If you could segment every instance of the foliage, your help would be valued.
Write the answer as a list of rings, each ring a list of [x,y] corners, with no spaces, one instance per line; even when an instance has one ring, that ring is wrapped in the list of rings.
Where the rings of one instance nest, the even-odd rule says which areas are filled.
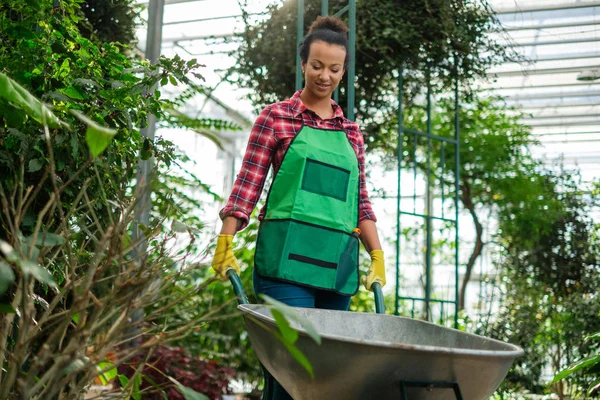
[[[62,1],[59,8],[52,7],[52,1],[23,3],[19,1],[9,0],[0,7],[0,24],[5,28],[0,33],[0,63],[8,75],[51,106],[55,115],[74,129],[55,133],[56,173],[61,181],[66,182],[73,178],[74,187],[80,187],[86,180],[90,180],[89,190],[91,198],[100,198],[102,191],[108,196],[134,181],[140,150],[143,159],[150,159],[153,155],[161,172],[177,169],[180,162],[179,153],[171,143],[159,137],[152,141],[142,138],[139,130],[147,125],[149,115],[153,114],[161,121],[170,121],[180,128],[189,124],[208,127],[215,132],[221,129],[238,129],[233,126],[214,121],[173,119],[178,107],[196,93],[203,90],[193,79],[202,77],[194,71],[200,66],[195,60],[185,61],[177,57],[170,59],[162,58],[155,67],[131,57],[128,48],[115,44],[100,44],[82,37],[76,25],[80,18],[76,1]],[[16,167],[22,158],[27,166],[24,185],[28,186],[39,180],[48,161],[44,154],[46,150],[38,122],[28,117],[23,109],[15,109],[2,100],[0,106],[0,174],[6,187],[15,186]],[[74,176],[73,172],[90,163],[89,154],[84,144],[85,125],[78,118],[76,112],[84,113],[92,120],[117,132],[112,146],[103,155],[107,162],[107,168],[101,171],[105,181],[104,187],[99,187],[93,169],[83,169],[80,175]],[[190,200],[182,191],[173,191],[156,204],[158,215],[177,217],[180,205]],[[188,175],[166,174],[160,183],[171,188],[186,183],[196,187],[200,183]],[[183,91],[180,97],[170,100],[161,98],[160,91],[152,89],[159,85],[186,85],[189,89]],[[23,231],[30,229],[36,213],[51,191],[44,185],[39,205],[34,203],[24,221]],[[63,202],[68,203],[74,201],[74,190],[68,189],[63,195]]]
[[[189,330],[202,320],[191,320],[179,327],[164,327],[154,323],[162,318],[163,309],[155,309],[145,316],[145,323],[131,319],[133,313],[155,303],[156,297],[168,293],[169,303],[179,304],[190,296],[190,291],[175,290],[180,279],[189,269],[185,257],[171,256],[166,245],[175,238],[173,233],[161,233],[159,221],[150,227],[152,246],[144,260],[131,259],[130,255],[138,243],[131,241],[127,233],[133,217],[136,200],[124,190],[107,198],[91,199],[88,190],[89,182],[78,188],[59,182],[53,172],[56,167],[52,138],[45,126],[49,165],[45,174],[51,182],[52,193],[36,217],[35,226],[30,236],[24,236],[19,228],[30,206],[36,201],[47,178],[42,179],[36,186],[24,187],[24,161],[16,168],[21,171],[21,180],[11,190],[0,185],[1,223],[6,241],[0,241],[2,273],[0,277],[4,290],[11,288],[10,304],[3,304],[5,313],[0,321],[0,367],[0,398],[77,398],[94,377],[111,370],[133,356]],[[131,339],[138,332],[143,333],[146,340],[138,341],[138,346],[121,348],[116,346]],[[91,166],[101,187],[105,184],[97,170],[106,167],[105,161],[95,160]],[[64,205],[61,197],[67,188],[75,190],[75,201]],[[84,213],[90,214],[90,222],[80,216]],[[98,219],[97,214],[108,214],[107,219]],[[131,392],[133,386],[128,385],[122,392]],[[108,353],[112,351],[112,360],[107,364]],[[56,227],[56,231],[48,231],[47,227]]]
[[[90,39],[93,34],[99,42],[112,43],[118,42],[122,44],[131,45],[136,41],[136,19],[139,18],[140,11],[139,7],[134,0],[84,0],[81,6],[81,10],[86,17],[80,21],[78,25],[83,36]]]
[[[167,124],[184,101],[203,89],[195,81],[202,78],[195,71],[200,65],[194,60],[162,59],[154,66],[133,57],[128,47],[111,43],[100,43],[93,34],[88,40],[80,34],[81,13],[78,0],[6,1],[0,5],[0,162],[1,249],[0,266],[0,301],[3,313],[0,323],[0,398],[78,398],[96,375],[107,376],[118,364],[165,341],[180,339],[205,320],[206,309],[177,325],[163,325],[165,310],[181,305],[204,288],[204,284],[185,285],[201,266],[187,262],[194,239],[183,251],[172,244],[178,242],[177,231],[195,233],[203,227],[195,213],[202,205],[190,198],[184,186],[209,189],[193,175],[176,170],[189,160],[180,157],[173,144],[161,138],[146,141],[140,134],[151,114]],[[134,190],[136,167],[140,158],[152,160],[158,171],[174,172],[148,183],[156,191],[151,222],[141,228],[149,244],[145,252],[139,254],[140,244],[129,237],[139,192]],[[219,121],[179,119],[176,126],[206,126],[215,132],[232,127]],[[166,100],[156,88],[158,84],[187,86],[178,99]],[[124,396],[132,396],[139,379],[129,381],[119,392]],[[139,333],[135,346],[121,346]],[[145,325],[134,317],[146,310]],[[165,307],[156,307],[158,297]]]
[[[505,388],[516,387],[524,388],[534,392],[542,391],[546,383],[540,380],[543,367],[548,366],[556,373],[571,364],[572,360],[584,358],[598,351],[598,343],[581,341],[582,336],[600,330],[600,299],[598,295],[600,288],[600,255],[598,239],[599,228],[590,218],[590,210],[598,204],[596,199],[577,190],[573,175],[564,174],[550,179],[557,189],[556,199],[565,205],[559,218],[552,218],[549,231],[533,234],[533,240],[519,240],[520,236],[530,235],[529,218],[516,214],[513,220],[515,233],[521,228],[521,233],[517,236],[506,238],[511,244],[506,246],[499,267],[503,272],[503,302],[499,313],[488,332],[483,332],[524,347],[525,356],[518,360],[507,378]],[[584,376],[570,376],[569,383],[555,382],[550,389],[561,396],[576,394],[589,386],[594,377]]]
[[[552,383],[556,383],[570,375],[582,371],[595,369],[597,370],[600,365],[600,354],[594,354],[579,361],[569,366],[565,369],[556,375],[552,382]],[[592,394],[600,389],[600,379],[596,373],[595,380],[590,386],[588,390],[588,394]],[[596,332],[596,333],[583,340],[600,339],[600,332]]]
[[[196,286],[196,282],[209,281],[206,290],[199,291],[185,302],[170,309],[170,312],[163,314],[165,324],[175,326],[202,314],[202,310],[214,310],[212,314],[186,336],[176,340],[174,344],[208,360],[215,360],[221,364],[235,369],[237,378],[257,388],[262,378],[262,370],[250,343],[243,318],[238,310],[235,294],[231,285],[214,279],[214,272],[210,268],[210,259],[202,259],[199,264],[202,268],[196,269],[180,286],[186,290],[191,290]],[[241,266],[240,278],[250,302],[255,303],[259,302],[253,291],[252,280],[254,249],[258,227],[255,213],[247,227],[236,235],[234,253]],[[205,249],[204,254],[212,254],[212,247]]]
[[[161,400],[165,398],[172,399],[182,399],[186,398],[177,385],[173,386],[172,379],[176,380],[180,385],[205,395],[212,399],[221,399],[221,395],[228,392],[228,383],[236,376],[232,369],[220,367],[215,361],[207,361],[199,357],[190,356],[184,348],[161,345],[149,351],[138,354],[129,361],[119,366],[119,372],[131,380],[138,371],[138,366],[142,363],[146,364],[140,373],[142,377],[139,389],[145,399],[154,399]]]
[[[356,90],[357,120],[364,124],[382,123],[382,115],[392,114],[396,96],[398,71],[402,68],[411,71],[406,78],[413,91],[407,92],[411,98],[419,93],[429,79],[424,72],[440,80],[440,91],[453,87],[454,75],[453,57],[456,53],[460,62],[460,80],[465,83],[476,77],[484,76],[490,66],[501,60],[509,58],[506,47],[501,46],[491,38],[490,32],[500,32],[501,28],[487,3],[438,0],[430,1],[358,0],[357,6],[356,49]],[[252,89],[251,101],[259,108],[269,103],[289,97],[295,88],[295,73],[297,2],[291,0],[279,5],[272,5],[268,10],[270,18],[252,26],[246,17],[246,27],[242,35],[243,42],[236,54],[238,61],[233,69],[241,86]],[[308,0],[304,2],[305,12],[305,34],[309,25],[320,13],[320,0]],[[329,6],[333,13],[348,5],[346,0],[329,1]],[[340,86],[340,105],[346,105],[344,82]],[[377,131],[374,127],[366,132],[369,136],[377,136]]]
[[[465,291],[475,264],[485,247],[484,236],[483,213],[495,215],[499,225],[498,235],[511,242],[510,235],[520,232],[529,232],[521,238],[529,242],[549,229],[548,224],[563,208],[559,200],[554,197],[554,186],[549,184],[540,162],[531,157],[531,149],[537,145],[528,128],[520,123],[521,113],[505,105],[502,99],[474,94],[470,101],[459,101],[459,128],[461,142],[458,155],[460,162],[459,188],[461,205],[468,211],[472,219],[476,235],[475,244],[467,261],[465,275],[460,288],[459,309],[464,308]],[[425,180],[429,170],[434,195],[452,207],[455,190],[456,153],[453,145],[431,140],[431,147],[428,140],[405,132],[402,136],[402,169],[409,170],[415,168]],[[380,136],[370,144],[372,150],[382,155],[381,160],[390,168],[396,168],[398,150],[397,115],[390,115],[386,123],[380,126]],[[435,135],[450,139],[454,138],[455,103],[453,99],[442,97],[433,106],[431,116],[431,129]],[[423,132],[427,131],[427,116],[426,107],[415,105],[405,111],[402,125]],[[529,222],[527,230],[515,232],[512,221],[516,214]],[[429,151],[431,164],[426,163]],[[452,249],[446,247],[446,251],[452,253]]]

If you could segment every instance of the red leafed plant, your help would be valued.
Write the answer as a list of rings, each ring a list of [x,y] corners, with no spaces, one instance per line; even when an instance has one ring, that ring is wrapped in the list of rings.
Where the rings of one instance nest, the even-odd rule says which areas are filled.
[[[183,348],[162,345],[155,348],[147,359],[142,374],[142,380],[139,390],[143,392],[142,399],[163,400],[165,394],[168,399],[186,399],[176,388],[169,377],[173,378],[183,385],[214,400],[222,400],[222,393],[231,393],[228,387],[229,381],[235,377],[235,372],[230,368],[220,366],[217,362],[205,360],[199,357],[190,356]],[[147,354],[136,355],[129,363],[120,365],[117,372],[131,379],[141,363],[146,359]]]

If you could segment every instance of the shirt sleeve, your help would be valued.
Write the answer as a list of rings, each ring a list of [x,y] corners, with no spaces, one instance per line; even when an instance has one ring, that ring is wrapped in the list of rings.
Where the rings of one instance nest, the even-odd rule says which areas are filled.
[[[238,230],[245,228],[248,224],[249,218],[259,199],[263,189],[277,144],[273,128],[273,123],[271,115],[271,107],[266,107],[258,116],[251,130],[241,168],[234,183],[233,189],[225,206],[219,213],[221,220],[228,216],[234,216],[242,222]]]
[[[357,155],[359,167],[359,223],[368,219],[376,222],[377,219],[373,211],[371,203],[368,196],[368,191],[366,185],[365,160],[365,151],[364,140],[362,132],[358,129],[357,146]]]

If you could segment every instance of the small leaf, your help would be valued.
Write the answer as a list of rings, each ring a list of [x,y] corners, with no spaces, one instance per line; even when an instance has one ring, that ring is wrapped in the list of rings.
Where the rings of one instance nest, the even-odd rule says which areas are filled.
[[[172,377],[168,377],[175,385],[178,390],[183,394],[186,400],[211,400],[206,395],[199,393],[192,389],[185,386]]]
[[[292,328],[287,320],[279,311],[275,309],[271,309],[271,312],[276,322],[284,341],[288,343],[293,344],[297,341],[298,337],[298,332]]]
[[[24,261],[19,264],[24,274],[32,276],[39,281],[55,288],[57,285],[52,275],[44,268],[31,261]]]
[[[4,294],[6,291],[15,280],[15,276],[13,271],[11,267],[6,263],[0,260],[0,295]]]
[[[589,389],[588,390],[588,395],[591,395],[596,391],[600,390],[600,379],[599,377],[596,381],[591,384]]]
[[[190,231],[190,228],[185,224],[177,220],[173,220],[171,227],[171,230],[175,232],[185,233]]]
[[[312,379],[314,379],[314,372],[311,364],[304,354],[293,344],[287,342],[279,333],[275,332],[275,334],[277,337],[284,345],[289,352],[300,365],[308,372]]]
[[[119,374],[118,376],[120,383],[123,388],[127,387],[128,383],[129,383],[129,378],[126,378],[128,377],[122,374]]]
[[[79,322],[79,313],[75,313],[72,318],[72,321],[76,324],[80,323]]]
[[[172,84],[170,85],[177,86],[177,82],[175,78],[171,75],[168,76],[169,80],[170,83]]]
[[[87,97],[83,94],[76,88],[73,86],[69,86],[69,87],[61,91],[63,93],[72,99],[79,100],[85,100]]]
[[[67,240],[61,236],[53,233],[41,232],[38,235],[36,242],[36,245],[46,247],[51,247],[65,244]]]
[[[600,340],[600,332],[597,332],[593,334],[586,337],[585,338],[584,340],[586,341],[593,340]]]
[[[6,75],[0,72],[0,97],[25,111],[33,119],[40,123],[46,122],[49,127],[54,128],[60,127],[61,121],[42,103],[25,89]]]
[[[4,255],[6,259],[10,262],[15,262],[19,260],[19,258],[13,248],[10,244],[2,240],[0,240],[0,250]]]
[[[304,317],[298,314],[293,308],[282,303],[270,297],[265,295],[261,295],[265,302],[283,314],[285,317],[297,322],[301,327],[305,329],[307,334],[318,344],[321,344],[321,339],[319,335],[314,327],[310,321]]]
[[[11,304],[0,304],[0,314],[9,314],[16,313],[16,311],[12,306]]]
[[[103,127],[93,121],[80,112],[75,110],[70,110],[76,117],[87,125],[86,138],[86,142],[93,157],[96,157],[102,153],[108,146],[116,134],[116,130]]]
[[[28,172],[36,172],[40,170],[43,166],[44,165],[43,160],[44,159],[38,158],[36,159],[31,159],[28,164]]]
[[[134,378],[133,388],[131,396],[134,400],[141,400],[140,385],[141,387],[142,375],[140,374],[136,374]]]

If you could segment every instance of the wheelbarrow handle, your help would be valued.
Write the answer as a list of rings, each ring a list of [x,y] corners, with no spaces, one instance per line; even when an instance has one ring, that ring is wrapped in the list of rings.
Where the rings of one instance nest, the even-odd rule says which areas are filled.
[[[374,293],[376,312],[378,314],[385,314],[384,298],[381,285],[377,282],[374,282],[371,287]]]
[[[237,298],[239,304],[249,304],[249,302],[240,279],[237,273],[233,269],[229,269],[226,273],[232,285]],[[384,314],[385,310],[381,285],[376,282],[372,284],[372,287],[374,294],[376,306],[376,313],[380,314]]]
[[[249,302],[240,279],[237,273],[233,269],[229,269],[226,273],[232,285],[237,298],[239,304],[249,304]]]

